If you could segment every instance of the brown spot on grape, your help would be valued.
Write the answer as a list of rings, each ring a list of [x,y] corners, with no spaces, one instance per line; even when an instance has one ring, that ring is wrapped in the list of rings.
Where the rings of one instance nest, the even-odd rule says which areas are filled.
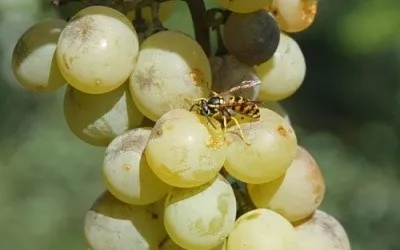
[[[287,136],[287,132],[285,128],[281,125],[280,125],[277,130],[282,136],[286,137]]]
[[[156,220],[160,217],[155,213],[151,213],[151,215],[152,219]]]
[[[129,171],[131,168],[131,166],[129,165],[125,165],[124,168],[125,171]]]
[[[41,91],[45,88],[42,86],[38,86],[35,88],[39,91]]]
[[[192,79],[195,86],[200,86],[205,84],[206,83],[204,75],[199,69],[195,68],[191,70],[189,74],[191,78]]]

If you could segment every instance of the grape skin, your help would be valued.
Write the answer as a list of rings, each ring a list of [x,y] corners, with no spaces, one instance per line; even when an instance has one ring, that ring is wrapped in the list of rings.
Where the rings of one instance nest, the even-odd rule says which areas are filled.
[[[162,243],[159,250],[188,250],[186,249],[185,249],[176,244],[171,238],[168,238],[167,240]],[[225,242],[227,241],[224,241],[224,243],[210,250],[226,250],[225,247]]]
[[[264,101],[262,105],[261,106],[265,108],[269,109],[275,112],[285,119],[290,125],[291,123],[291,121],[289,115],[282,105],[279,102],[275,101]]]
[[[126,83],[118,88],[108,93],[94,95],[82,92],[70,86],[67,87],[64,98],[64,114],[68,125],[71,131],[79,138],[83,141],[92,145],[99,146],[106,146],[117,136],[140,125],[144,117],[135,106],[131,98],[128,84]]]
[[[135,30],[131,22],[120,12],[111,8],[103,6],[92,6],[84,9],[75,14],[75,15],[61,33],[58,43],[56,52],[58,65],[64,78],[75,88],[83,92],[93,94],[99,94],[108,92],[117,88],[127,80],[134,69],[139,51],[139,41]]]
[[[264,8],[255,12],[246,14],[232,13],[228,18],[223,28],[223,40],[227,50],[241,62],[251,66],[255,65],[259,65],[269,60],[274,54],[278,46],[280,38],[280,31],[274,19]]]
[[[207,57],[199,44],[195,40],[183,33],[175,31],[163,31],[150,36],[142,43],[137,64],[137,65],[130,78],[130,82],[131,92],[135,103],[141,112],[148,118],[156,122],[162,115],[171,110],[180,108],[189,109],[191,104],[186,98],[198,98],[208,96],[211,83],[211,68]]]
[[[208,182],[216,176],[221,168],[226,158],[226,147],[222,130],[221,128],[215,129],[208,124],[206,118],[194,112],[182,109],[175,109],[170,111],[158,120],[152,131],[147,145],[145,149],[146,158],[150,167],[157,176],[163,181],[172,186],[186,188],[199,186]],[[218,125],[218,122],[214,120],[213,124]]]
[[[233,0],[235,1],[229,0],[217,0],[219,1],[217,2],[225,8],[237,13],[248,13],[253,12],[259,10],[263,8],[272,2],[272,0]]]
[[[138,128],[129,131],[115,138],[109,145],[106,150],[103,166],[103,176],[108,190],[118,199],[126,203],[137,205],[146,205],[158,201],[166,195],[170,187],[159,179],[152,171],[149,167],[143,152],[151,132],[151,128]]]
[[[296,158],[288,169],[285,174],[270,182],[256,185],[252,184],[247,185],[248,192],[255,206],[259,208],[267,208],[279,213],[287,219],[292,222],[298,221],[307,217],[313,213],[318,208],[322,201],[325,193],[325,183],[321,172],[317,164],[311,155],[303,148],[298,146]]]
[[[164,222],[167,232],[173,241],[181,247],[188,249],[199,250],[206,250],[214,248],[221,245],[233,228],[236,215],[236,199],[232,188],[227,180],[219,174],[215,179],[204,185],[193,188],[173,188],[167,196],[165,205],[164,218]]]
[[[94,203],[87,213],[84,222],[84,229],[85,237],[91,249],[96,250],[108,250],[112,249],[125,250],[158,250],[158,246],[163,240],[167,238],[167,234],[163,225],[163,208],[164,200],[145,206],[137,206],[124,203],[115,198],[108,192],[103,192]]]
[[[26,89],[39,92],[51,92],[57,90],[66,83],[57,65],[55,58],[55,53],[59,36],[67,23],[63,20],[59,19],[47,19],[32,26],[22,34],[14,48],[12,56],[12,69],[19,83]]]
[[[233,126],[228,129],[227,137],[228,151],[224,167],[228,173],[237,179],[243,182],[255,184],[260,184],[268,182],[284,174],[291,164],[296,155],[297,145],[297,139],[294,130],[287,121],[278,114],[268,109],[260,107],[261,116],[259,121],[241,124],[244,136],[252,144],[248,145],[240,138],[237,126]]]
[[[284,217],[273,211],[261,208],[259,208],[248,212],[240,216],[235,223],[234,228],[227,240],[226,246],[226,250],[235,250],[239,249],[258,250],[264,249],[283,250],[290,250],[295,249],[295,232],[293,226]]]
[[[295,224],[295,229],[297,241],[297,246],[296,250],[318,250],[322,249],[327,250],[351,250],[349,239],[345,230],[338,220],[331,215],[321,210],[316,210],[314,214],[310,217],[299,224]]]
[[[306,72],[306,63],[301,49],[295,40],[289,36],[281,32],[280,37],[280,41],[277,50],[271,59],[260,65],[254,67],[261,81],[258,99],[264,101],[278,101],[286,98],[290,96],[298,90],[303,82]]]

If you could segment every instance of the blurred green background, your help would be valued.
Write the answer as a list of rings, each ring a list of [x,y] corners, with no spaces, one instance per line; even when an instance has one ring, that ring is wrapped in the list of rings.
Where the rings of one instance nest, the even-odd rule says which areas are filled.
[[[301,145],[310,151],[320,165],[326,179],[327,191],[321,209],[335,216],[345,226],[354,250],[399,250],[400,210],[400,128],[400,17],[400,1],[396,0],[321,0],[316,21],[309,29],[292,36],[297,40],[305,55],[307,66],[306,78],[300,90],[281,103],[289,113]],[[69,131],[63,116],[62,102],[65,87],[53,94],[44,95],[31,93],[20,89],[10,69],[11,52],[18,38],[26,29],[40,20],[58,15],[45,0],[0,0],[0,220],[0,249],[33,250],[51,250],[84,249],[83,220],[86,211],[103,189],[100,172],[104,149],[88,145],[78,139]],[[166,23],[166,27],[184,30],[193,36],[191,25],[181,19],[190,20],[185,4],[178,6],[174,15]],[[214,0],[208,0],[208,6],[216,5]],[[63,12],[69,12],[74,9],[66,8]]]

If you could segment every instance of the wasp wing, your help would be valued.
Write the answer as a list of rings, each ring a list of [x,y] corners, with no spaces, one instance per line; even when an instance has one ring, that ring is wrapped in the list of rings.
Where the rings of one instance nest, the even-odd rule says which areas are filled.
[[[243,89],[245,89],[253,87],[261,83],[260,82],[259,80],[246,80],[248,81],[243,81],[238,85],[231,88],[221,93],[218,94],[221,95],[226,95],[238,90]]]

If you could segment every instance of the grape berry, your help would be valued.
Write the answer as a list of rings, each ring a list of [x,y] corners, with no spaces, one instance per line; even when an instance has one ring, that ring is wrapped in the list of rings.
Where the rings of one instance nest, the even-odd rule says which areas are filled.
[[[218,45],[228,53],[211,55],[199,41],[180,31],[162,29],[162,22],[174,13],[175,4],[161,3],[160,19],[157,14],[159,4],[143,5],[125,5],[120,8],[93,5],[80,10],[67,22],[61,19],[49,19],[34,25],[21,36],[14,49],[12,60],[12,69],[21,86],[30,91],[54,92],[66,84],[64,103],[65,118],[70,129],[78,138],[89,144],[106,148],[102,168],[105,189],[86,214],[83,233],[91,250],[127,249],[138,250],[243,250],[247,249],[302,250],[317,249],[350,250],[350,243],[345,230],[337,220],[319,208],[325,196],[325,180],[322,172],[311,154],[299,144],[288,114],[277,102],[291,96],[303,83],[306,67],[303,53],[296,41],[284,32],[299,32],[309,27],[314,20],[317,8],[317,0],[217,0],[229,15],[222,24],[222,38]],[[222,118],[232,117],[226,125],[208,113],[206,109],[222,110]],[[154,32],[143,32],[132,24],[153,22]],[[259,82],[245,89],[219,94],[244,82]],[[218,105],[207,104],[212,92],[217,93]],[[205,100],[199,103],[200,112],[191,111],[195,100]],[[246,115],[257,109],[260,115],[253,119]],[[257,107],[243,100],[263,101]],[[53,1],[65,5],[69,1]],[[144,20],[140,8],[144,8]]]

